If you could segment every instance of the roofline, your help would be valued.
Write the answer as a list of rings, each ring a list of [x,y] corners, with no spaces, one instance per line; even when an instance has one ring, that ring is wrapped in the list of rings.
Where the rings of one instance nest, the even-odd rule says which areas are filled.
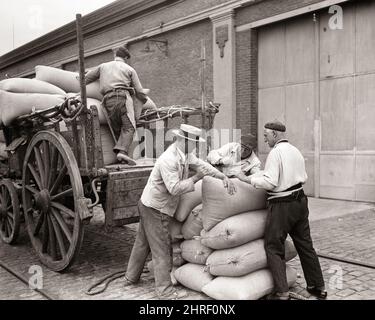
[[[101,29],[109,27],[117,22],[129,19],[154,9],[171,3],[178,0],[139,0],[128,5],[122,0],[118,0],[92,12],[82,17],[83,31],[83,35],[87,36]],[[9,52],[0,57],[0,69],[3,69],[45,51],[50,50],[76,39],[76,22],[73,21],[48,33]]]

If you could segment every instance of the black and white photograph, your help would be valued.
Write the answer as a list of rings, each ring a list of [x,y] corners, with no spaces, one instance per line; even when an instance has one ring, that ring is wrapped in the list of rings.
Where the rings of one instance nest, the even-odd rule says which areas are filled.
[[[375,293],[375,0],[0,0],[0,300],[116,300],[137,302],[134,313],[147,320],[159,315],[168,318],[239,315],[239,301],[257,301],[266,307],[266,300],[310,301],[324,305],[330,300],[374,300]],[[182,304],[165,303],[160,301],[182,300]]]

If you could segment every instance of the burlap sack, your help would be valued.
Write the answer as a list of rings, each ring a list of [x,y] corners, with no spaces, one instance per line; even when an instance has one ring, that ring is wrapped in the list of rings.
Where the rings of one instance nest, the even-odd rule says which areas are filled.
[[[267,210],[259,210],[235,215],[224,220],[219,223],[209,231],[202,230],[201,235],[201,240],[202,244],[213,249],[224,249],[236,247],[249,242],[263,237],[264,233],[267,216]]]
[[[0,90],[16,93],[33,93],[50,94],[65,95],[66,93],[65,91],[58,87],[49,83],[35,79],[21,78],[11,78],[0,81]]]
[[[202,202],[202,179],[195,184],[195,190],[181,195],[180,198],[179,204],[176,211],[174,216],[177,220],[182,222],[186,220],[191,211],[196,207]]]
[[[173,218],[171,218],[169,224],[169,231],[171,238],[172,243],[177,242],[181,242],[179,241],[183,240],[182,229],[182,223]]]
[[[174,267],[179,267],[186,263],[182,256],[181,242],[177,242],[172,244],[172,263]]]
[[[66,92],[74,92],[78,93],[80,90],[80,86],[78,78],[77,80],[78,73],[64,70],[48,66],[39,65],[35,67],[36,79],[47,82],[56,86],[62,89]],[[91,83],[86,86],[86,91],[87,97],[96,99],[101,101],[103,97],[100,92],[99,81],[94,81],[96,82]]]
[[[181,230],[183,235],[184,239],[189,240],[194,238],[195,236],[199,236],[203,228],[203,224],[201,216],[202,210],[200,209],[194,209],[189,215],[185,222],[184,223]]]
[[[259,240],[252,241],[246,244],[233,248],[214,251],[207,259],[206,265],[207,265],[211,274],[217,276],[222,276],[235,277],[242,276],[267,267],[267,259],[264,247],[264,239],[257,239]],[[288,261],[295,257],[297,254],[296,250],[292,242],[286,240],[285,247],[285,260]]]
[[[64,96],[58,95],[45,94],[33,93],[14,93],[0,90],[0,110],[1,122],[6,126],[10,125],[12,121],[18,117],[32,112],[33,108],[36,108],[36,110],[43,110],[60,104],[64,102]]]
[[[186,240],[181,243],[181,245],[182,255],[183,259],[189,262],[196,264],[205,265],[208,257],[212,252],[212,249],[206,247],[201,244],[200,240]]]
[[[268,269],[262,269],[241,277],[217,277],[202,288],[202,292],[203,292],[210,297],[217,300],[256,300],[261,298],[268,294],[272,293],[274,285],[272,275]],[[292,287],[296,281],[297,277],[297,272],[291,267],[287,266],[287,278],[289,287]]]
[[[184,286],[190,289],[200,292],[202,291],[202,288],[212,281],[214,277],[210,274],[209,274],[204,266],[190,263],[188,263],[175,270],[174,275],[177,281]]]
[[[202,194],[203,212],[202,217],[204,229],[208,231],[225,219],[234,215],[245,212],[262,209],[266,208],[266,192],[261,189],[256,189],[250,185],[237,179],[232,179],[238,191],[233,195],[228,194],[225,189],[221,180],[206,176],[203,180],[202,189]]]

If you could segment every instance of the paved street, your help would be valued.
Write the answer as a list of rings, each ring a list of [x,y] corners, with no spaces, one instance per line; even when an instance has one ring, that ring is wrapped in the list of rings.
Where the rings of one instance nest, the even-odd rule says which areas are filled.
[[[116,228],[112,234],[106,234],[103,229],[103,221],[104,215],[101,209],[96,209],[95,218],[86,229],[84,241],[79,259],[68,272],[62,274],[53,272],[42,266],[44,291],[54,298],[65,299],[154,299],[153,280],[149,273],[143,273],[141,285],[123,288],[120,279],[114,281],[105,292],[96,296],[88,296],[84,293],[93,283],[116,271],[124,269],[128,260],[136,231],[137,224]],[[375,264],[375,234],[375,212],[372,205],[357,203],[328,200],[310,199],[311,230],[315,245],[318,253],[344,259],[349,258],[360,263]],[[373,299],[375,295],[375,269],[346,263],[324,258],[320,258],[329,294],[329,299]],[[0,245],[0,260],[13,270],[27,279],[31,276],[29,270],[30,266],[40,264],[30,245],[27,233],[23,229],[17,246]],[[29,288],[4,270],[0,269],[0,299],[46,299]],[[305,286],[304,279],[300,276],[292,290],[297,293],[306,294],[303,290]],[[209,299],[205,295],[191,292],[188,299]],[[289,263],[298,270],[299,275],[303,274],[297,258]],[[325,211],[330,218],[323,219]]]

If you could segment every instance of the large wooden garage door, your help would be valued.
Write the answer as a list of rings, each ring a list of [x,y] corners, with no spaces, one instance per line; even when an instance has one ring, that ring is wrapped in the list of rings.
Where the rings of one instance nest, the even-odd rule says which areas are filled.
[[[295,19],[261,28],[259,32],[259,132],[262,133],[264,122],[277,118],[285,121],[290,142],[298,147],[304,155],[309,179],[305,189],[308,194],[328,198],[369,201],[375,201],[375,35],[375,3],[366,1],[357,5],[344,6],[344,30],[331,30],[328,25],[329,18],[328,9],[320,12],[315,23],[310,14]],[[260,133],[259,138],[259,151],[263,160],[269,151]]]

